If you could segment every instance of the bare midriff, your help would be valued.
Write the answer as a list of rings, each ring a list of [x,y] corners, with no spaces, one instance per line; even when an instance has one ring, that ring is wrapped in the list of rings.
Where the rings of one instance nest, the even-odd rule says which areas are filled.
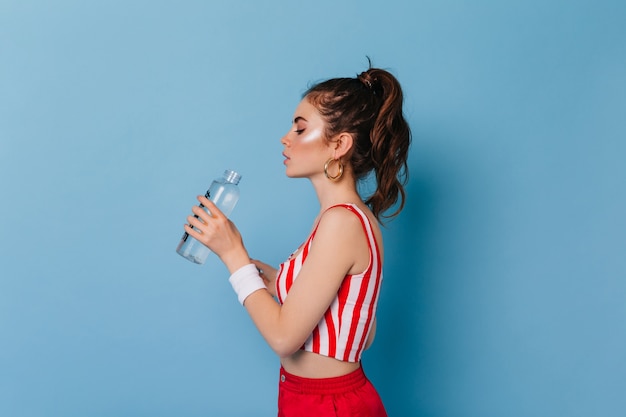
[[[348,362],[302,350],[299,350],[290,356],[281,358],[281,364],[288,373],[299,376],[309,378],[328,378],[342,376],[350,373],[356,370],[360,367],[360,362]]]

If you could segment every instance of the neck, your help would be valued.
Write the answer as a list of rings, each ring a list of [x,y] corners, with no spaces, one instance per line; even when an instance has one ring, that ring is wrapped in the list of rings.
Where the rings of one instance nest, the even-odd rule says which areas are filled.
[[[322,174],[322,175],[316,178],[311,178],[311,181],[316,192],[318,200],[320,204],[320,208],[322,212],[334,205],[344,203],[358,203],[362,201],[357,191],[356,182],[351,175],[345,175],[337,181],[331,181]]]

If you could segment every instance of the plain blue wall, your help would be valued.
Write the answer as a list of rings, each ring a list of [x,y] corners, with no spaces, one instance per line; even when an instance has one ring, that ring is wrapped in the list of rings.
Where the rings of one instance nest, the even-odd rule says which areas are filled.
[[[414,133],[406,211],[385,229],[387,259],[376,344],[364,355],[364,367],[379,390],[391,416],[468,417],[626,416],[626,219],[626,123],[626,3],[618,1],[336,1],[298,2],[108,1],[104,2],[1,0],[0,15],[0,415],[15,417],[64,416],[275,416],[277,362],[228,287],[226,269],[213,258],[203,267],[194,266],[173,253],[194,197],[227,167],[242,171],[242,198],[233,215],[253,256],[278,264],[305,237],[317,207],[309,183],[284,177],[279,139],[289,126],[292,113],[308,83],[334,76],[352,76],[366,68],[366,55],[398,76],[405,88],[407,115]]]

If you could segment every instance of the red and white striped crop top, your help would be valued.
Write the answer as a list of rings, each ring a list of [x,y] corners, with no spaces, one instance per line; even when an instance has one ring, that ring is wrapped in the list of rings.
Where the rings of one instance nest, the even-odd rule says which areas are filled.
[[[344,361],[353,362],[359,362],[374,320],[382,277],[382,264],[379,249],[369,219],[355,204],[342,204],[334,207],[344,207],[354,213],[359,217],[368,241],[370,256],[369,265],[363,273],[355,275],[346,275],[333,301],[318,324],[301,349]],[[280,265],[276,281],[276,292],[278,300],[282,305],[287,297],[289,290],[306,259],[317,229],[317,226],[298,255],[289,259]]]

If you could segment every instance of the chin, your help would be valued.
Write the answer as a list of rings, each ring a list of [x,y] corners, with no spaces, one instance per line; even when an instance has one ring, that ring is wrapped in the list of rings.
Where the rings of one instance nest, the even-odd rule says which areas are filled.
[[[308,176],[301,174],[291,172],[290,173],[288,169],[285,173],[285,175],[289,178],[307,178]]]
[[[315,174],[312,170],[302,169],[293,169],[293,167],[286,166],[285,175],[289,178],[311,178],[311,176]]]
[[[290,178],[294,178],[297,177],[297,173],[294,173],[292,168],[291,170],[289,166],[287,166],[285,170],[285,175]]]

